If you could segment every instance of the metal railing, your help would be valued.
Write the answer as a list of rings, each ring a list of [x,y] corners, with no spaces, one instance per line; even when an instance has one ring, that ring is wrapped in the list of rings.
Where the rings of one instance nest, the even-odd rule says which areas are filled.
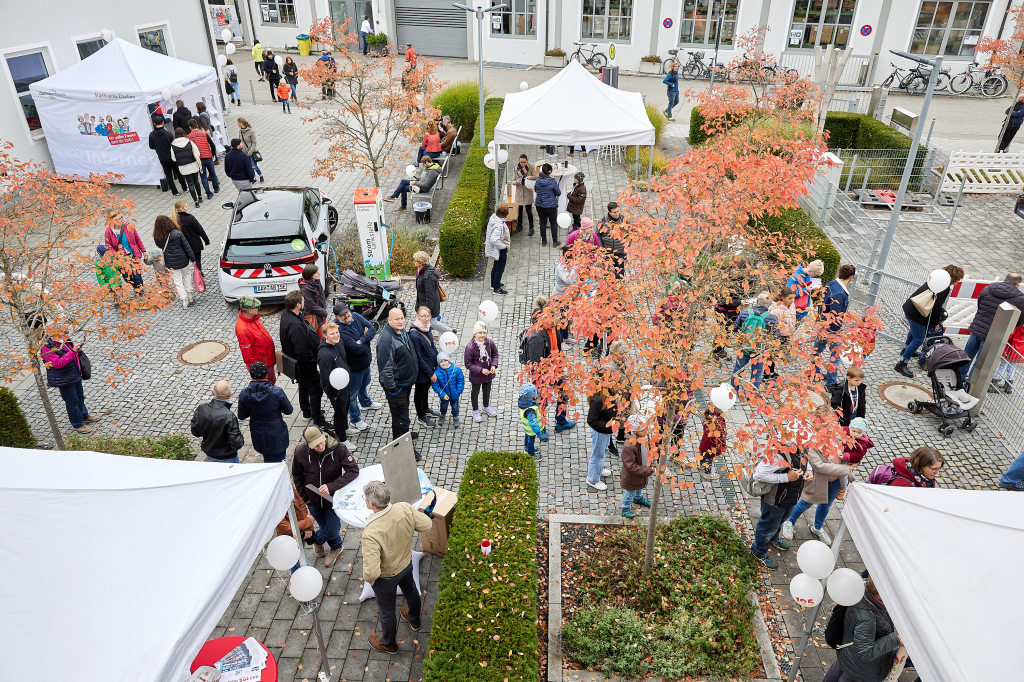
[[[851,55],[837,85],[863,87],[866,83],[874,57]],[[813,77],[815,58],[813,52],[784,52],[779,61],[780,65],[784,67],[797,70],[802,77]]]
[[[837,87],[833,97],[829,104],[828,111],[834,111],[862,114],[871,114],[870,105],[873,88],[867,87]]]
[[[864,186],[868,189],[878,189],[895,190],[899,186],[904,168],[909,154],[909,150],[888,149],[829,149],[845,163],[840,178],[840,184],[848,191],[850,187],[857,188]],[[912,192],[926,192],[937,180],[932,173],[936,158],[936,150],[922,147],[918,150],[908,188]]]
[[[996,371],[995,378],[1004,382],[994,381],[981,412],[993,430],[999,432],[1003,437],[1007,448],[1013,453],[1024,452],[1024,392],[1019,383],[1015,383],[1017,373],[1024,369],[1024,357],[1007,344],[1000,359],[999,366]]]

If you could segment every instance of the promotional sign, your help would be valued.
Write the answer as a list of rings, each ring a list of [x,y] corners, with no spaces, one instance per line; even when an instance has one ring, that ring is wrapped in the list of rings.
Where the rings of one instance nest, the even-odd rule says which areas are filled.
[[[614,65],[615,63],[616,52],[617,52],[615,43],[609,43],[608,48],[608,52],[609,64]]]
[[[360,245],[364,261],[364,274],[368,277],[372,277],[382,280],[390,280],[389,243],[386,226],[383,222],[383,196],[378,188],[361,188],[355,190],[354,203]]]
[[[230,29],[233,35],[232,42],[240,42],[243,40],[238,15],[235,7],[227,5],[209,6],[209,11],[211,24],[211,28],[217,42],[223,42],[220,38],[222,31],[226,28]]]

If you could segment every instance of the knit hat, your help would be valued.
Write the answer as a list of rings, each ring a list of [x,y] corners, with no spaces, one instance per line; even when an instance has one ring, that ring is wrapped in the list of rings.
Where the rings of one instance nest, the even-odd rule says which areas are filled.
[[[309,448],[313,448],[326,440],[324,433],[319,427],[311,426],[304,430],[304,438]]]
[[[479,320],[474,323],[473,332],[475,334],[481,332],[487,333],[487,324],[483,320]]]
[[[824,270],[824,266],[823,261],[819,260],[814,260],[809,263],[807,267],[806,272],[813,277],[819,277],[823,274]]]
[[[452,362],[451,358],[449,354],[445,352],[440,352],[437,356],[437,360],[438,366],[443,361]]]
[[[857,418],[852,419],[849,425],[850,429],[855,428],[860,430],[866,434],[868,425],[867,420],[858,416]]]
[[[575,181],[579,182],[583,182],[585,175],[582,171],[578,171],[580,172],[575,173],[573,177],[574,177]]]
[[[266,364],[260,361],[256,361],[251,364],[249,368],[250,377],[254,380],[265,380],[268,374],[268,369]]]
[[[593,227],[593,220],[588,217],[581,217],[581,228],[589,228]]]
[[[532,383],[525,383],[521,388],[519,393],[521,397],[525,397],[529,399],[535,399],[537,395],[537,390],[536,386]]]

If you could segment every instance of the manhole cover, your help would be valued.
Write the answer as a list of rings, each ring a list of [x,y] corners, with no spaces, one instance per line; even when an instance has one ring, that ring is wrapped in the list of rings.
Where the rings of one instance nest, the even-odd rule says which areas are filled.
[[[194,366],[209,364],[218,361],[227,355],[229,350],[226,344],[219,341],[209,340],[204,340],[190,345],[186,347],[179,353],[178,358],[183,364]]]
[[[888,404],[897,409],[908,412],[907,405],[909,401],[923,401],[934,402],[933,393],[918,385],[906,382],[896,381],[881,384],[878,388],[878,394]]]

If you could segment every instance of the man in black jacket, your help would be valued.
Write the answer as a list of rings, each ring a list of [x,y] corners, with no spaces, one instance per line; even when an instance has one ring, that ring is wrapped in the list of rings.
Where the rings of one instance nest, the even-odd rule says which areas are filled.
[[[207,456],[209,461],[228,463],[239,463],[238,451],[244,446],[244,439],[241,433],[237,417],[231,408],[231,403],[227,401],[231,396],[230,382],[222,380],[215,383],[212,391],[214,398],[208,403],[200,405],[195,412],[191,421],[191,435],[202,439],[201,449]]]
[[[172,124],[174,129],[180,128],[187,133],[189,130],[189,122],[192,118],[192,113],[185,105],[183,101],[179,99],[175,103],[176,108],[172,116]]]
[[[418,364],[415,350],[405,329],[405,315],[401,309],[395,308],[389,312],[388,324],[382,331],[377,344],[377,364],[379,380],[386,394],[391,416],[393,440],[406,433],[410,428],[409,409],[410,391],[418,376]]]
[[[188,193],[186,181],[182,176],[172,155],[171,146],[175,135],[165,127],[165,118],[158,114],[152,117],[154,129],[149,136],[149,147],[154,150],[163,169],[168,187],[174,196],[178,195],[175,183],[175,177],[182,187],[182,192]]]
[[[242,191],[252,189],[256,177],[250,156],[241,149],[242,141],[238,138],[233,138],[230,143],[230,148],[224,158],[225,174],[231,179],[236,188]]]
[[[317,557],[325,557],[324,545],[329,543],[331,550],[324,561],[325,567],[331,567],[342,552],[342,541],[340,537],[341,522],[330,502],[306,487],[313,484],[321,494],[332,496],[357,478],[359,473],[358,464],[346,447],[333,436],[312,425],[304,431],[303,439],[294,449],[291,474],[294,487],[306,502],[308,510],[317,522],[319,529],[316,533],[314,548]]]
[[[312,419],[317,426],[326,427],[326,421],[321,402],[323,391],[320,384],[320,375],[318,370],[317,357],[320,341],[316,331],[306,322],[302,314],[304,299],[302,292],[297,289],[288,293],[285,298],[286,309],[281,316],[279,334],[283,354],[295,360],[300,408],[304,418],[308,420]]]
[[[333,311],[345,349],[350,369],[349,398],[349,425],[360,432],[370,427],[361,417],[360,407],[366,410],[380,410],[384,405],[372,400],[367,391],[371,375],[372,348],[370,342],[377,334],[372,325],[362,316],[352,311],[347,301],[339,301],[333,305]]]
[[[263,69],[264,75],[268,82],[271,92],[273,102],[280,101],[277,94],[277,88],[280,83],[281,76],[280,69],[276,61],[275,55],[271,50],[267,50],[264,56]]]
[[[321,387],[326,394],[334,410],[334,429],[343,445],[350,450],[354,448],[353,444],[347,440],[349,393],[347,385],[339,389],[331,383],[331,374],[336,369],[343,369],[351,380],[351,373],[346,354],[344,344],[340,342],[340,333],[337,323],[332,321],[324,325],[324,338],[320,343],[317,355],[317,360],[320,377]]]
[[[625,246],[623,241],[612,236],[611,231],[622,224],[624,220],[617,202],[612,201],[607,206],[607,214],[598,224],[597,231],[602,247],[607,250],[612,257],[617,279],[622,277],[626,266],[626,259]]]
[[[526,342],[526,365],[537,364],[544,358],[549,356],[553,353],[562,351],[562,345],[561,335],[555,330],[551,328],[546,328],[538,331],[529,331]],[[556,419],[555,434],[572,428],[576,425],[575,421],[567,419],[567,409],[568,405],[565,394],[560,392],[556,405]],[[531,314],[531,321],[535,324],[547,303],[547,299],[541,295],[534,300],[535,307]],[[560,389],[562,384],[561,380],[557,384]]]
[[[1024,312],[1024,292],[1020,291],[1019,286],[1022,281],[1021,275],[1016,273],[1008,273],[1002,282],[998,282],[988,285],[979,295],[977,301],[977,311],[969,328],[970,334],[965,350],[973,361],[981,351],[997,310],[1002,303],[1006,302]],[[967,379],[969,365],[960,369],[962,378]],[[1024,326],[1024,313],[1017,320],[1017,326]]]

